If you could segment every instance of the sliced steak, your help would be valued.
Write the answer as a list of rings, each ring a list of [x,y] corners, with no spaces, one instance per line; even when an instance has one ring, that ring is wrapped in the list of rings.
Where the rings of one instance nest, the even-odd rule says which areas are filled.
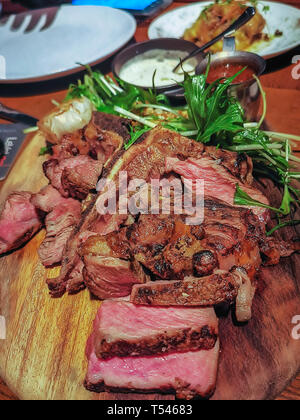
[[[82,270],[84,265],[78,252],[81,246],[89,237],[97,234],[99,229],[103,229],[103,225],[102,220],[99,221],[100,217],[96,210],[95,205],[96,196],[93,196],[90,201],[85,210],[82,214],[79,223],[74,228],[68,240],[64,250],[60,275],[56,278],[51,278],[47,279],[47,283],[50,290],[50,294],[54,297],[61,297],[66,291],[70,294],[73,294],[85,288]],[[100,228],[98,225],[98,221],[100,224]]]
[[[76,199],[83,200],[87,197],[90,191],[96,189],[97,182],[101,174],[103,166],[100,162],[91,159],[86,164],[80,165],[73,169],[68,167],[65,168],[62,173],[61,182],[63,190],[71,197]]]
[[[230,205],[234,205],[234,198],[237,184],[252,198],[265,204],[269,205],[267,198],[258,190],[251,185],[243,183],[236,177],[229,173],[222,164],[222,161],[216,161],[210,158],[203,158],[199,159],[189,158],[183,161],[175,158],[166,157],[166,169],[168,173],[172,171],[182,176],[185,179],[198,180],[204,180],[204,189],[205,197],[209,197],[216,198],[225,202]],[[267,221],[269,213],[267,209],[256,207],[251,208],[252,212],[260,217],[263,222]]]
[[[88,342],[86,353],[89,361],[88,370],[85,382],[86,388],[93,392],[111,391],[154,392],[174,392],[178,398],[183,399],[190,400],[196,397],[209,398],[213,393],[215,389],[217,373],[219,353],[219,340],[213,349],[209,350],[204,350],[182,353],[174,353],[163,356],[145,356],[120,358],[116,357],[108,360],[98,359],[96,355],[93,343],[94,339],[92,335]]]
[[[40,213],[31,202],[32,194],[28,192],[15,192],[10,194],[4,204],[0,218],[0,254],[3,254],[20,247],[28,241],[41,229],[43,222],[43,218]]]
[[[144,306],[137,306],[125,300],[106,300],[99,309],[94,326],[94,344],[97,357],[104,359],[111,358],[115,356],[121,357],[166,354],[173,352],[179,352],[194,351],[203,349],[208,350],[214,348],[218,334],[218,321],[213,309],[161,307],[151,308]]]
[[[200,278],[188,277],[181,281],[155,281],[149,282],[144,285],[134,285],[131,294],[131,302],[138,305],[168,306],[172,305],[181,306],[201,306],[203,307],[216,305],[220,303],[225,302],[230,304],[234,302],[237,296],[239,287],[236,276],[231,273],[219,271],[210,276]]]
[[[83,279],[83,263],[77,251],[81,244],[90,236],[100,233],[108,233],[118,228],[123,218],[118,215],[106,218],[101,218],[97,212],[95,207],[96,195],[91,195],[86,205],[80,221],[77,226],[73,229],[64,251],[61,273],[57,278],[49,278],[47,281],[50,293],[54,297],[58,297],[63,295],[66,291],[70,294],[76,293],[85,287]],[[100,162],[104,162],[104,169],[114,163],[123,153],[123,148],[124,140],[128,139],[129,132],[128,130],[129,120],[101,113],[94,113],[91,123],[84,129],[81,138],[81,147],[84,143],[87,146],[86,153],[90,155],[91,149],[93,157],[100,158]],[[114,131],[114,127],[118,127],[119,134]],[[100,153],[104,151],[104,157]],[[119,123],[122,127],[121,132],[120,129]],[[100,131],[99,138],[96,137]]]
[[[72,197],[81,200],[85,199],[91,189],[95,189],[99,177],[102,171],[103,165],[99,162],[94,160],[88,156],[82,156],[77,156],[59,161],[55,159],[51,159],[43,163],[44,172],[53,187],[57,189],[63,197]]]
[[[95,296],[102,300],[119,297],[128,296],[131,292],[133,285],[139,283],[145,283],[148,278],[139,263],[122,260],[118,258],[102,256],[94,256],[88,255],[83,258],[85,268],[83,272],[85,284],[92,293]]]
[[[64,198],[50,185],[41,190],[41,191],[32,198],[32,202],[37,207],[48,213],[45,219],[46,232],[46,236],[38,251],[39,256],[44,266],[49,267],[61,262],[66,244],[74,228],[79,222],[81,215],[81,205],[77,200]]]

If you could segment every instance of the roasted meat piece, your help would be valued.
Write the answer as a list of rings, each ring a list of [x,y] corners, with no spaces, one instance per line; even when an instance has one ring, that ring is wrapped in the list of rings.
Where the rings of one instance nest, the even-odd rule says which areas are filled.
[[[125,300],[107,300],[101,306],[98,312],[94,330],[94,344],[97,357],[105,359],[117,356],[119,357],[166,354],[173,352],[179,352],[194,351],[203,349],[208,350],[214,348],[218,335],[218,322],[213,309],[171,307],[165,308],[160,307],[152,308],[144,306],[137,306]]]
[[[178,306],[199,306],[203,307],[216,305],[220,303],[225,302],[230,304],[234,302],[237,296],[239,287],[236,277],[231,273],[225,272],[218,270],[211,276],[199,278],[191,277],[187,277],[181,281],[175,280],[153,281],[147,283],[143,285],[134,285],[131,294],[131,302],[140,305],[167,306],[173,305]]]
[[[212,197],[217,198],[231,205],[234,205],[234,198],[237,184],[251,197],[257,201],[269,205],[267,198],[258,190],[252,186],[246,183],[243,183],[234,176],[229,173],[226,168],[222,165],[222,161],[213,160],[210,158],[203,157],[205,158],[197,159],[189,158],[185,161],[173,158],[166,158],[166,168],[167,172],[173,171],[186,179],[197,180],[195,179],[204,180],[204,191],[205,197]],[[266,209],[258,207],[253,207],[252,212],[260,217],[265,222],[267,221],[269,213]]]
[[[39,212],[31,202],[32,194],[28,192],[15,192],[9,195],[3,206],[0,218],[0,254],[3,254],[18,248],[27,242],[41,229],[43,222],[43,213]]]
[[[44,266],[49,267],[61,262],[66,244],[74,228],[79,222],[81,215],[81,204],[76,200],[62,197],[57,190],[50,185],[49,185],[33,196],[31,201],[35,207],[49,214],[45,218],[46,236],[38,250],[39,256]]]
[[[141,356],[135,357],[115,357],[108,359],[100,359],[96,356],[95,349],[95,334],[98,331],[99,319],[97,319],[94,326],[95,330],[89,339],[87,344],[86,353],[89,363],[85,384],[87,389],[94,392],[111,391],[153,392],[157,391],[162,392],[175,392],[178,398],[190,400],[196,397],[209,398],[214,391],[216,382],[219,352],[219,340],[212,349],[179,353],[177,352],[164,355]],[[151,327],[148,332],[151,336]]]
[[[88,156],[79,155],[75,157],[70,158],[59,161],[55,159],[50,159],[43,164],[44,172],[54,188],[56,188],[63,197],[72,197],[81,200],[85,199],[90,191],[95,189],[98,179],[101,174],[103,166],[100,162],[94,160]]]
[[[132,287],[134,284],[146,282],[148,278],[140,264],[134,261],[127,261],[112,257],[106,256],[95,256],[87,255],[83,258],[84,266],[83,275],[85,284],[93,295],[103,300],[113,298],[127,296],[131,293]]]

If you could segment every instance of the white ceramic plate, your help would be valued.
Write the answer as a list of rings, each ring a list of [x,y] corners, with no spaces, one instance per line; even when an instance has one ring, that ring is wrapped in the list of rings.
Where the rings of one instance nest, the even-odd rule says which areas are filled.
[[[4,26],[0,26],[0,55],[6,60],[6,77],[0,83],[22,83],[46,80],[77,72],[83,69],[77,63],[88,64],[95,64],[103,61],[124,46],[133,36],[136,30],[136,21],[131,15],[123,11],[107,7],[95,6],[62,6],[58,11],[54,21],[47,29],[39,31],[46,19],[42,19],[37,28],[28,33],[23,33],[30,20],[30,16],[26,16],[26,20],[20,29],[16,31],[10,30],[14,19],[11,15],[9,21]]]
[[[265,1],[261,1],[258,5],[258,11],[266,18],[267,25],[264,31],[272,37],[278,29],[284,34],[279,37],[272,38],[267,42],[260,42],[250,48],[249,50],[267,58],[268,57],[275,56],[294,48],[300,44],[300,10],[291,6],[285,4]],[[190,27],[196,20],[204,8],[213,3],[212,1],[204,1],[206,2],[197,3],[179,8],[171,11],[159,17],[150,25],[148,35],[150,39],[154,39],[163,37],[180,38],[182,37],[186,29]],[[263,11],[264,6],[270,6],[269,11]]]

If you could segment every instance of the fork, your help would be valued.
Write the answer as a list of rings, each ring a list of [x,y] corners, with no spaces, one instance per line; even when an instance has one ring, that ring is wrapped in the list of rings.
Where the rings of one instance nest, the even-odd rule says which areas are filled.
[[[15,15],[11,15],[0,20],[0,27],[8,27],[12,31],[19,31],[24,33],[28,33],[38,29],[38,31],[43,31],[47,29],[51,26],[55,19],[59,9],[59,7],[52,7],[43,9],[30,11],[22,13]]]

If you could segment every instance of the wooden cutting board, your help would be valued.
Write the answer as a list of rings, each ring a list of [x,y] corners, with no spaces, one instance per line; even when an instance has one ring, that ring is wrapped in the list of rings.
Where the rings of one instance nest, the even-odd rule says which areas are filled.
[[[106,394],[96,395],[86,391],[83,386],[87,365],[84,353],[86,341],[91,331],[93,321],[100,302],[90,299],[89,293],[85,291],[75,296],[65,296],[60,299],[50,299],[45,283],[46,271],[39,261],[36,250],[45,235],[41,231],[31,242],[17,252],[0,259],[0,315],[6,318],[7,340],[0,340],[0,375],[15,394],[22,399],[107,399],[111,400],[132,399],[173,399],[172,396],[124,394]],[[240,327],[234,326],[230,316],[220,321],[222,347],[217,387],[214,399],[264,399],[273,398],[279,394],[300,369],[300,340],[293,339],[292,334],[293,325],[292,320],[295,315],[300,315],[300,255],[283,260],[279,266],[263,270],[260,287],[254,302],[253,318],[246,326]],[[36,192],[47,183],[41,169],[44,158],[38,156],[39,151],[44,142],[40,134],[28,140],[28,144],[2,188],[0,198],[2,203],[9,193],[16,190],[25,190]],[[282,232],[284,238],[289,239],[298,235],[293,227]],[[278,193],[269,185],[266,190],[275,200]]]

